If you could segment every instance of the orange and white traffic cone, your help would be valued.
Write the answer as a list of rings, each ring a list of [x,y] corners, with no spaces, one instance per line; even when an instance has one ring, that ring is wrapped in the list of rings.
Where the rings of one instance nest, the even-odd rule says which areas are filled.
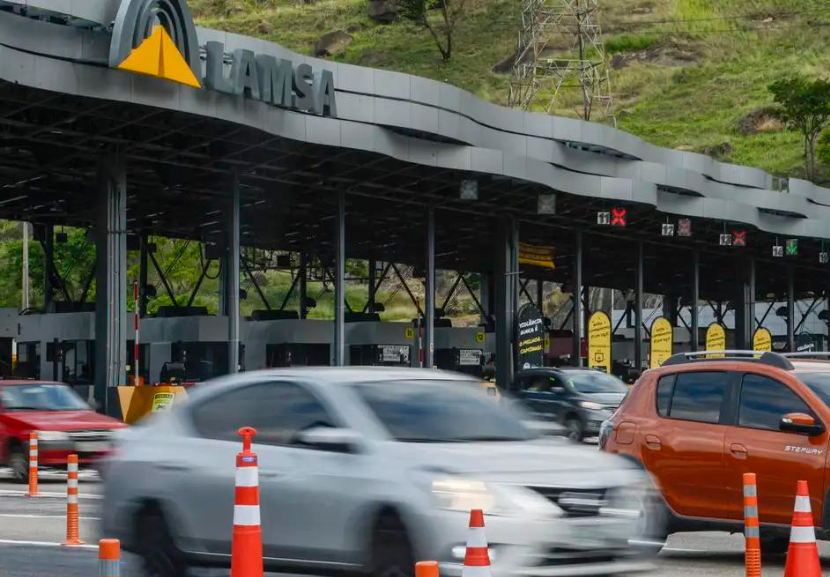
[[[469,530],[464,563],[462,571],[462,577],[491,577],[490,566],[489,550],[484,527],[484,517],[482,509],[471,510],[469,525]]]
[[[415,577],[439,577],[439,564],[435,561],[421,561],[416,563],[415,568]]]
[[[745,526],[745,547],[746,577],[761,577],[761,559],[760,536],[756,475],[752,473],[744,473],[743,478],[744,512]]]
[[[36,431],[30,432],[29,447],[29,467],[28,490],[27,497],[35,497],[39,496],[38,481],[38,435]]]
[[[250,427],[244,427],[238,430],[243,439],[243,449],[236,457],[236,481],[232,544],[231,577],[263,577],[262,539],[259,502],[258,465],[258,457],[251,449],[251,441],[257,430]]]
[[[120,577],[120,541],[115,539],[101,539],[99,542],[99,577]]]
[[[78,493],[78,456],[73,454],[68,456],[67,473],[67,505],[66,528],[66,540],[62,545],[69,546],[83,545],[79,535],[79,516]]]
[[[821,577],[821,568],[816,541],[809,494],[808,481],[802,480],[797,482],[797,490],[792,524],[790,541],[785,568],[784,577]]]

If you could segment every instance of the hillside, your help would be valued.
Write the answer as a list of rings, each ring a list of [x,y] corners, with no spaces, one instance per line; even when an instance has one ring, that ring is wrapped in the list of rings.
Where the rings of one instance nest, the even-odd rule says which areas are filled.
[[[780,76],[797,71],[816,76],[830,76],[830,5],[824,0],[600,0],[600,19],[609,60],[618,126],[663,146],[705,152],[727,161],[757,166],[777,174],[801,175],[801,149],[798,134],[784,130],[762,110],[772,102],[766,86]],[[350,43],[330,59],[420,75],[451,83],[497,103],[506,104],[510,75],[493,71],[494,66],[510,59],[516,48],[520,0],[468,0],[468,11],[456,30],[452,61],[444,64],[428,33],[408,20],[381,24],[369,19],[366,0],[232,0],[190,0],[200,25],[261,37],[311,55],[317,42],[323,35],[340,29],[353,37]],[[575,107],[567,101],[558,114],[575,116]]]

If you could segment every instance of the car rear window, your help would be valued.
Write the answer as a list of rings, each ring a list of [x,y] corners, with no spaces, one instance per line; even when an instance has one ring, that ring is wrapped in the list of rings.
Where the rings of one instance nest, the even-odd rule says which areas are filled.
[[[672,388],[670,381],[658,383],[658,411],[663,410],[660,414],[675,419],[687,420],[705,423],[718,423],[720,419],[721,408],[728,384],[728,372],[707,371],[705,372],[691,372],[677,374]]]

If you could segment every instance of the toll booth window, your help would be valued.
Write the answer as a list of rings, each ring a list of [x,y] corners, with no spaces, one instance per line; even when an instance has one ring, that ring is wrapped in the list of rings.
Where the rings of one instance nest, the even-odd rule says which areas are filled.
[[[18,359],[17,360],[17,375],[23,379],[32,379],[36,380],[40,379],[40,342],[28,342],[26,343],[18,343],[17,350]]]
[[[301,386],[290,383],[263,383],[234,390],[209,399],[193,408],[192,415],[195,428],[202,437],[239,443],[238,429],[243,426],[251,426],[258,430],[255,442],[272,445],[296,445],[298,432],[316,427],[334,427],[335,423],[318,399]]]
[[[677,376],[673,395],[670,403],[669,414],[670,418],[695,421],[705,423],[719,423],[721,409],[728,383],[728,372],[711,372],[683,373]]]
[[[93,353],[94,343],[90,341],[66,341],[61,344],[63,355],[63,381],[72,384],[91,384],[94,379],[94,355]]]
[[[746,374],[743,379],[741,390],[739,410],[739,426],[759,429],[779,431],[780,418],[789,413],[798,413],[813,414],[807,404],[788,387],[772,379],[760,375]]]

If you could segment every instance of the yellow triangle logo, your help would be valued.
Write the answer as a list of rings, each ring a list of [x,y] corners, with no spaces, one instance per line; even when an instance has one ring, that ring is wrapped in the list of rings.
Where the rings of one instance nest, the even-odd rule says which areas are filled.
[[[156,77],[183,84],[196,88],[201,88],[201,85],[166,31],[162,26],[156,26],[151,35],[142,42],[137,48],[133,49],[128,57],[119,65],[118,69]]]

